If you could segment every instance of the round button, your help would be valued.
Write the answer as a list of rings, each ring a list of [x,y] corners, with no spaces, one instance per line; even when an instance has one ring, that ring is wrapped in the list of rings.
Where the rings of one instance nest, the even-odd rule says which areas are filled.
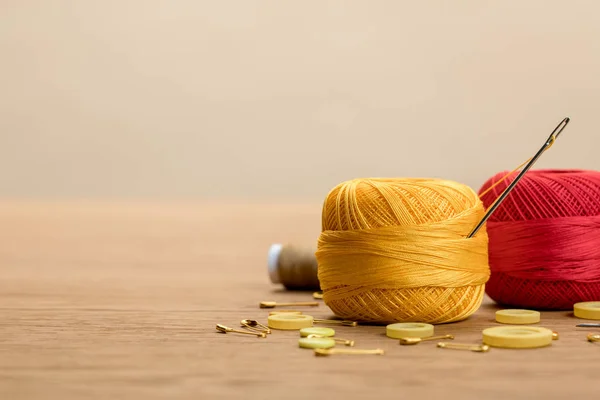
[[[574,304],[574,315],[579,318],[585,319],[596,320],[600,320],[600,301],[595,301],[593,302],[582,302]]]
[[[515,349],[544,347],[550,345],[553,339],[553,331],[547,328],[527,326],[501,326],[489,328],[483,330],[483,343],[493,347],[508,348]]]
[[[335,346],[335,340],[328,338],[305,338],[299,338],[299,347],[303,348],[314,349],[326,349],[331,348]]]
[[[330,328],[322,327],[307,327],[309,328],[304,328],[300,329],[300,334],[302,337],[306,337],[310,335],[315,335],[325,337],[333,337],[335,334],[335,330]]]
[[[507,309],[505,310],[500,310],[495,313],[495,317],[497,322],[499,323],[515,325],[528,324],[532,324],[540,322],[540,312],[531,310],[519,309]]]
[[[422,323],[395,323],[386,326],[386,335],[391,338],[398,339],[409,337],[417,337],[421,338],[426,337],[433,336],[434,330],[434,326],[430,324]]]
[[[288,314],[282,314],[272,315],[268,316],[268,326],[273,329],[282,330],[299,330],[303,328],[311,327],[313,324],[313,317],[309,315],[304,315],[292,314],[286,313]]]

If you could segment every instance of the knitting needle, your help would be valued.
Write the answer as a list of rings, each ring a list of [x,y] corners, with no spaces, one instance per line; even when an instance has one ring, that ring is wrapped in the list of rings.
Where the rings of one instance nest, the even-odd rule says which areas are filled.
[[[570,121],[570,117],[566,117],[560,122],[552,132],[547,140],[540,149],[521,171],[506,189],[501,194],[487,211],[482,219],[466,238],[470,238],[475,235],[488,219],[491,215],[513,189],[523,176],[534,164],[539,158],[554,142]]]
[[[261,309],[262,308],[273,308],[281,306],[310,306],[315,307],[313,306],[317,306],[320,304],[317,302],[307,302],[285,303],[279,303],[272,301],[264,301],[259,303]]]
[[[582,323],[577,325],[575,326],[577,327],[600,327],[600,323]]]

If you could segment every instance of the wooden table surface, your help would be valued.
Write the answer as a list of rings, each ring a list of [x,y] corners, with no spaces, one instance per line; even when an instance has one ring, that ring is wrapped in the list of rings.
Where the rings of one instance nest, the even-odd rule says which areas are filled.
[[[310,293],[292,293],[270,283],[266,269],[266,252],[272,242],[314,243],[320,228],[320,204],[251,204],[43,203],[5,202],[0,204],[0,399],[147,399],[170,398],[199,399],[240,398],[252,399],[365,398],[375,395],[433,398],[532,399],[596,398],[600,393],[600,344],[587,343],[584,336],[591,330],[574,327],[578,321],[568,312],[543,312],[541,325],[558,331],[562,337],[547,348],[531,350],[493,349],[486,354],[435,348],[435,342],[403,347],[385,336],[383,326],[336,327],[338,336],[355,339],[358,348],[384,348],[385,356],[340,356],[321,358],[297,346],[298,332],[275,332],[266,339],[216,332],[215,323],[237,326],[243,317],[266,321],[267,311],[257,308],[261,300],[294,301],[311,299]],[[456,335],[456,342],[478,342],[483,328],[493,326],[496,306],[488,299],[478,312],[465,322],[436,326],[436,333]],[[310,311],[317,317],[331,317],[331,311],[324,304]]]

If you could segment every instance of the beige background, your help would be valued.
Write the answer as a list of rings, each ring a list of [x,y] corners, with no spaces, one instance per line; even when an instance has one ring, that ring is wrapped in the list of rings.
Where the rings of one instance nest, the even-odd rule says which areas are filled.
[[[361,176],[436,176],[462,181],[476,188],[492,173],[514,167],[535,152],[557,122],[569,114],[573,121],[558,144],[539,161],[538,167],[600,169],[596,154],[600,140],[597,114],[600,84],[600,3],[596,1],[312,1],[123,1],[1,0],[0,7],[0,196],[12,198],[118,197],[139,198],[226,197],[248,199],[264,197],[321,200],[332,186],[343,180]]]

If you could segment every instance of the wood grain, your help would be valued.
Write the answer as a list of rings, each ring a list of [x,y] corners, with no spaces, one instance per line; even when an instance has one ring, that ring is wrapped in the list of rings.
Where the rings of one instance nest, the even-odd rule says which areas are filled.
[[[0,399],[140,399],[177,398],[192,399],[241,398],[304,399],[309,397],[350,399],[383,396],[507,399],[590,397],[598,395],[597,367],[600,363],[600,346],[585,341],[588,330],[574,327],[578,321],[568,312],[543,312],[541,325],[558,331],[562,337],[549,348],[530,350],[495,349],[485,354],[436,349],[434,342],[407,347],[385,337],[383,326],[337,327],[338,336],[356,340],[358,348],[384,348],[384,356],[345,356],[316,358],[311,351],[297,348],[297,332],[275,332],[266,339],[217,333],[213,326],[218,322],[234,327],[245,317],[266,321],[267,310],[258,309],[259,300],[291,301],[311,299],[310,293],[289,292],[269,282],[265,265],[267,246],[276,241],[313,244],[320,229],[320,204],[252,204],[42,203],[0,203]],[[478,342],[483,328],[494,325],[493,314],[498,307],[488,300],[467,322],[436,326],[436,334],[454,333],[458,342]],[[324,305],[310,311],[317,317],[330,317],[332,313]]]

